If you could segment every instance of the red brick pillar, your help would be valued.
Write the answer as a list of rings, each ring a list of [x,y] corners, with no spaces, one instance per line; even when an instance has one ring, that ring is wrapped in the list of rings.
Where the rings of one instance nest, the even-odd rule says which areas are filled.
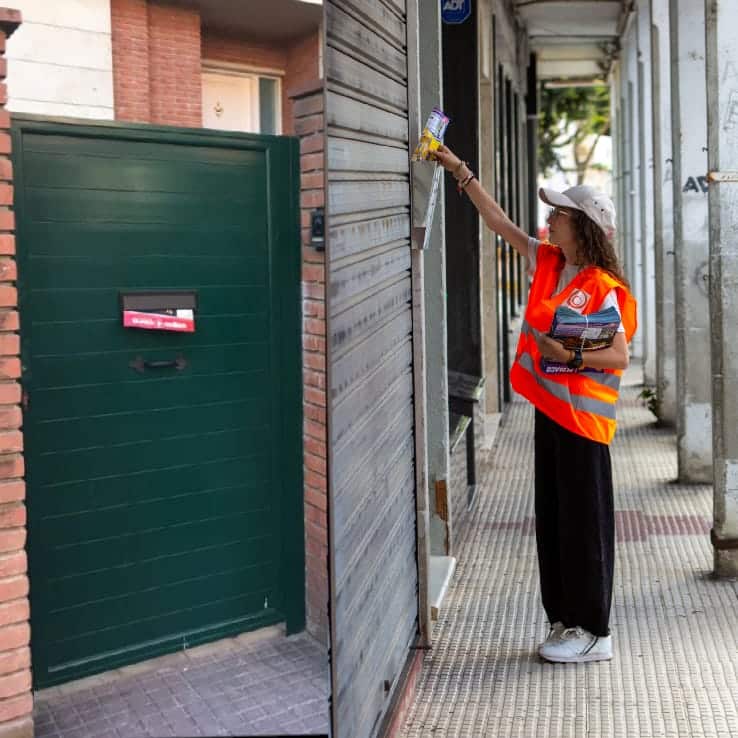
[[[152,1],[149,5],[149,72],[151,111],[151,122],[155,124],[194,127],[202,127],[201,34],[200,13],[196,8],[180,7]]]
[[[111,0],[111,23],[115,108],[116,119],[121,120],[180,126],[202,127],[201,47],[200,15],[198,9],[178,6],[152,0]]]
[[[317,250],[310,242],[310,219],[312,210],[324,206],[324,148],[323,81],[315,81],[289,94],[293,104],[295,134],[300,137],[302,256],[303,330],[305,528],[306,564],[306,612],[307,630],[326,646],[329,640],[328,611],[327,475],[326,385],[325,252]]]
[[[139,122],[150,122],[151,115],[149,65],[149,36],[147,0],[111,0],[111,36],[113,71],[115,114],[116,120]]]
[[[0,8],[0,737],[29,738],[33,735],[30,653],[30,638],[27,563],[25,550],[26,526],[25,493],[20,401],[21,397],[17,299],[13,199],[13,176],[11,160],[10,118],[5,106],[7,101],[5,41],[21,23],[21,14],[16,10]]]

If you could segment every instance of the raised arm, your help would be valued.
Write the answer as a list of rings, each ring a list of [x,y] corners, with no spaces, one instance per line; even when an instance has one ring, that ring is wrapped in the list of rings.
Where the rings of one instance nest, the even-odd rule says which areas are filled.
[[[465,186],[464,190],[479,212],[486,225],[508,242],[524,257],[528,257],[528,234],[512,222],[492,196],[482,186],[474,176]],[[442,145],[434,154],[436,158],[446,170],[451,172],[457,181],[463,183],[470,177],[472,171],[447,147]]]

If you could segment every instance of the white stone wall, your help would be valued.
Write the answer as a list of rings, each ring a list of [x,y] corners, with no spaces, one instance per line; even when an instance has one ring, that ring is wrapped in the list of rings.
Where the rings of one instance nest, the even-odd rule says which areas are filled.
[[[80,118],[114,119],[114,111],[110,0],[7,0],[6,5],[22,12],[23,24],[7,42],[9,111]]]

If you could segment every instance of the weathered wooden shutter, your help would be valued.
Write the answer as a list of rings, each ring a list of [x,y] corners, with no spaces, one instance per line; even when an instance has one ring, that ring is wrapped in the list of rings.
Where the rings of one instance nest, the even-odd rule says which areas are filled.
[[[324,65],[326,83],[328,259],[328,346],[333,602],[334,719],[339,738],[367,738],[376,734],[417,630],[418,615],[414,457],[409,165],[408,158],[408,111],[405,0],[339,0],[326,3],[326,45]]]

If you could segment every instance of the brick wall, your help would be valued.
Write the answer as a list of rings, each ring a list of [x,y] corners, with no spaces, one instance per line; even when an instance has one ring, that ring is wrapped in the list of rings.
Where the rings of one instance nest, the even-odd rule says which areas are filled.
[[[271,44],[245,40],[244,38],[234,37],[219,34],[209,31],[204,31],[202,41],[202,60],[217,61],[259,68],[265,68],[282,71],[287,67],[287,53],[286,49]]]
[[[202,127],[201,52],[200,21],[199,11],[151,2],[149,6],[149,69],[152,123],[181,126]]]
[[[305,526],[306,565],[306,615],[308,632],[328,646],[328,586],[327,571],[328,553],[327,530],[327,468],[326,383],[325,262],[324,253],[310,245],[310,214],[313,209],[324,205],[323,158],[323,96],[322,83],[314,81],[292,95],[296,134],[301,138],[301,217],[303,242],[302,251],[304,423]]]
[[[315,80],[319,78],[319,49],[320,37],[317,31],[315,33],[293,42],[286,52],[285,75],[283,85],[283,134],[288,135],[295,135],[294,119],[292,93],[296,90],[305,89]]]
[[[6,40],[20,24],[20,12],[0,7],[0,737],[29,738],[33,735],[30,657],[30,638],[27,566],[25,549],[26,522],[22,427],[19,347],[16,276],[13,200],[13,175],[11,162],[10,119],[5,107],[7,100],[5,46]]]
[[[209,32],[203,33],[202,50],[202,59],[211,62],[223,62],[258,69],[270,70],[282,74],[282,132],[286,135],[295,135],[292,95],[292,91],[302,89],[318,78],[319,56],[319,35],[317,31],[305,37],[298,39],[287,46],[279,47],[242,38],[224,36]]]
[[[149,65],[149,41],[147,0],[111,0],[111,31],[114,80],[114,102],[116,119],[128,121],[147,122],[151,119]]]
[[[221,62],[274,71],[282,76],[282,131],[287,135],[295,134],[291,96],[292,89],[300,89],[318,77],[320,39],[318,31],[283,46],[201,30],[198,10],[178,7],[153,0],[111,0],[111,17],[115,110],[116,120],[196,127],[202,126],[202,61]]]
[[[144,0],[111,0],[111,27],[115,106],[116,120],[194,127],[202,126],[201,52],[200,16],[197,10]]]

